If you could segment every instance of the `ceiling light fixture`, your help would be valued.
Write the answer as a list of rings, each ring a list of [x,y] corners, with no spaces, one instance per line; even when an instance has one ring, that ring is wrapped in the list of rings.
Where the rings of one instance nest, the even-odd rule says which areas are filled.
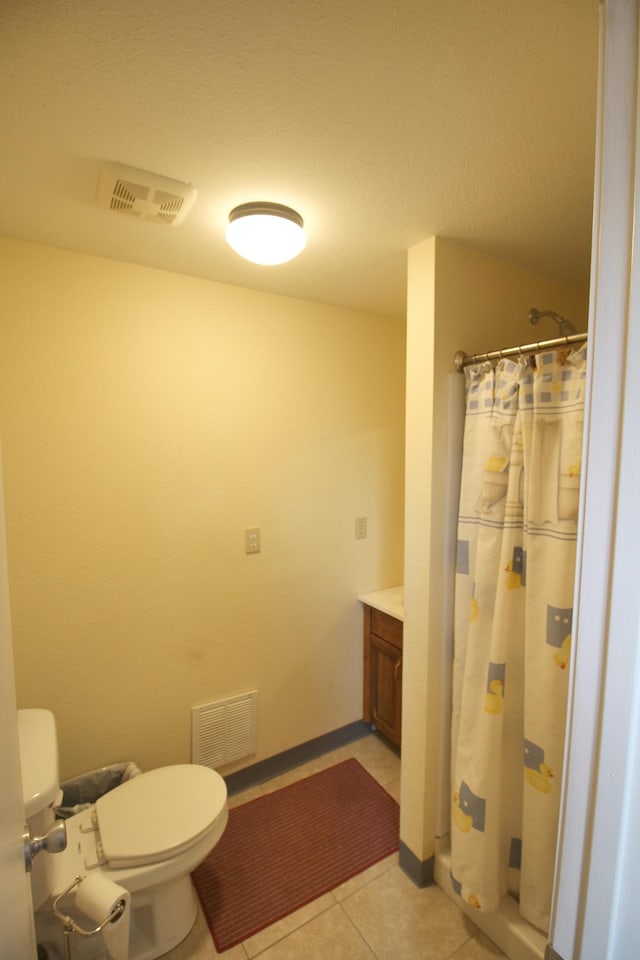
[[[306,236],[302,217],[294,210],[286,206],[271,202],[253,201],[236,207],[229,213],[229,224],[226,231],[227,243],[242,257],[254,263],[265,265],[274,265],[290,261],[303,250],[306,244]]]

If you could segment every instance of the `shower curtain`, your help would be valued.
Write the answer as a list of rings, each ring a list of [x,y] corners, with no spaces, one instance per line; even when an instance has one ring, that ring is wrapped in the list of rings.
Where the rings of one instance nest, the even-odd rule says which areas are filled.
[[[559,808],[570,653],[586,366],[586,345],[580,349],[541,352],[531,357],[475,365],[465,369],[466,406],[456,567],[452,728],[451,884],[457,893],[480,911],[494,911],[507,891],[519,898],[521,915],[540,929],[548,931]]]

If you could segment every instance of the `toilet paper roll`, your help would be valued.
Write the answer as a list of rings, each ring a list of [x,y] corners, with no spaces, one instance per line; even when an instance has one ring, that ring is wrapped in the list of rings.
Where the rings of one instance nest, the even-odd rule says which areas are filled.
[[[106,924],[102,931],[105,944],[112,960],[129,960],[130,893],[101,874],[96,874],[82,879],[77,891],[75,900],[77,908],[81,911],[98,926],[106,919],[120,902],[124,900],[124,911],[117,919]]]

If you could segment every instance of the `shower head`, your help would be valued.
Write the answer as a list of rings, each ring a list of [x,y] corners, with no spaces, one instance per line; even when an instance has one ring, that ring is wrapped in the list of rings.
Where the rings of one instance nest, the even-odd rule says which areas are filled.
[[[544,317],[549,317],[557,322],[559,329],[560,336],[568,336],[576,334],[577,331],[573,324],[557,313],[550,310],[539,310],[535,308],[531,308],[529,315],[529,320],[531,324],[536,324],[538,320]]]

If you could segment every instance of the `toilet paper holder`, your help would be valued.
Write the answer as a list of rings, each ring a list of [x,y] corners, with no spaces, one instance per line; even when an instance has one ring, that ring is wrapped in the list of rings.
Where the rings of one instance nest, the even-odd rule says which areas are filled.
[[[117,902],[112,908],[108,916],[93,929],[87,930],[71,917],[58,909],[59,902],[77,887],[84,878],[77,876],[73,882],[60,894],[53,901],[53,913],[64,925],[64,960],[74,960],[74,952],[72,952],[72,939],[74,932],[84,937],[91,937],[101,932],[109,923],[114,922],[120,918],[126,909],[126,903],[124,899]]]

